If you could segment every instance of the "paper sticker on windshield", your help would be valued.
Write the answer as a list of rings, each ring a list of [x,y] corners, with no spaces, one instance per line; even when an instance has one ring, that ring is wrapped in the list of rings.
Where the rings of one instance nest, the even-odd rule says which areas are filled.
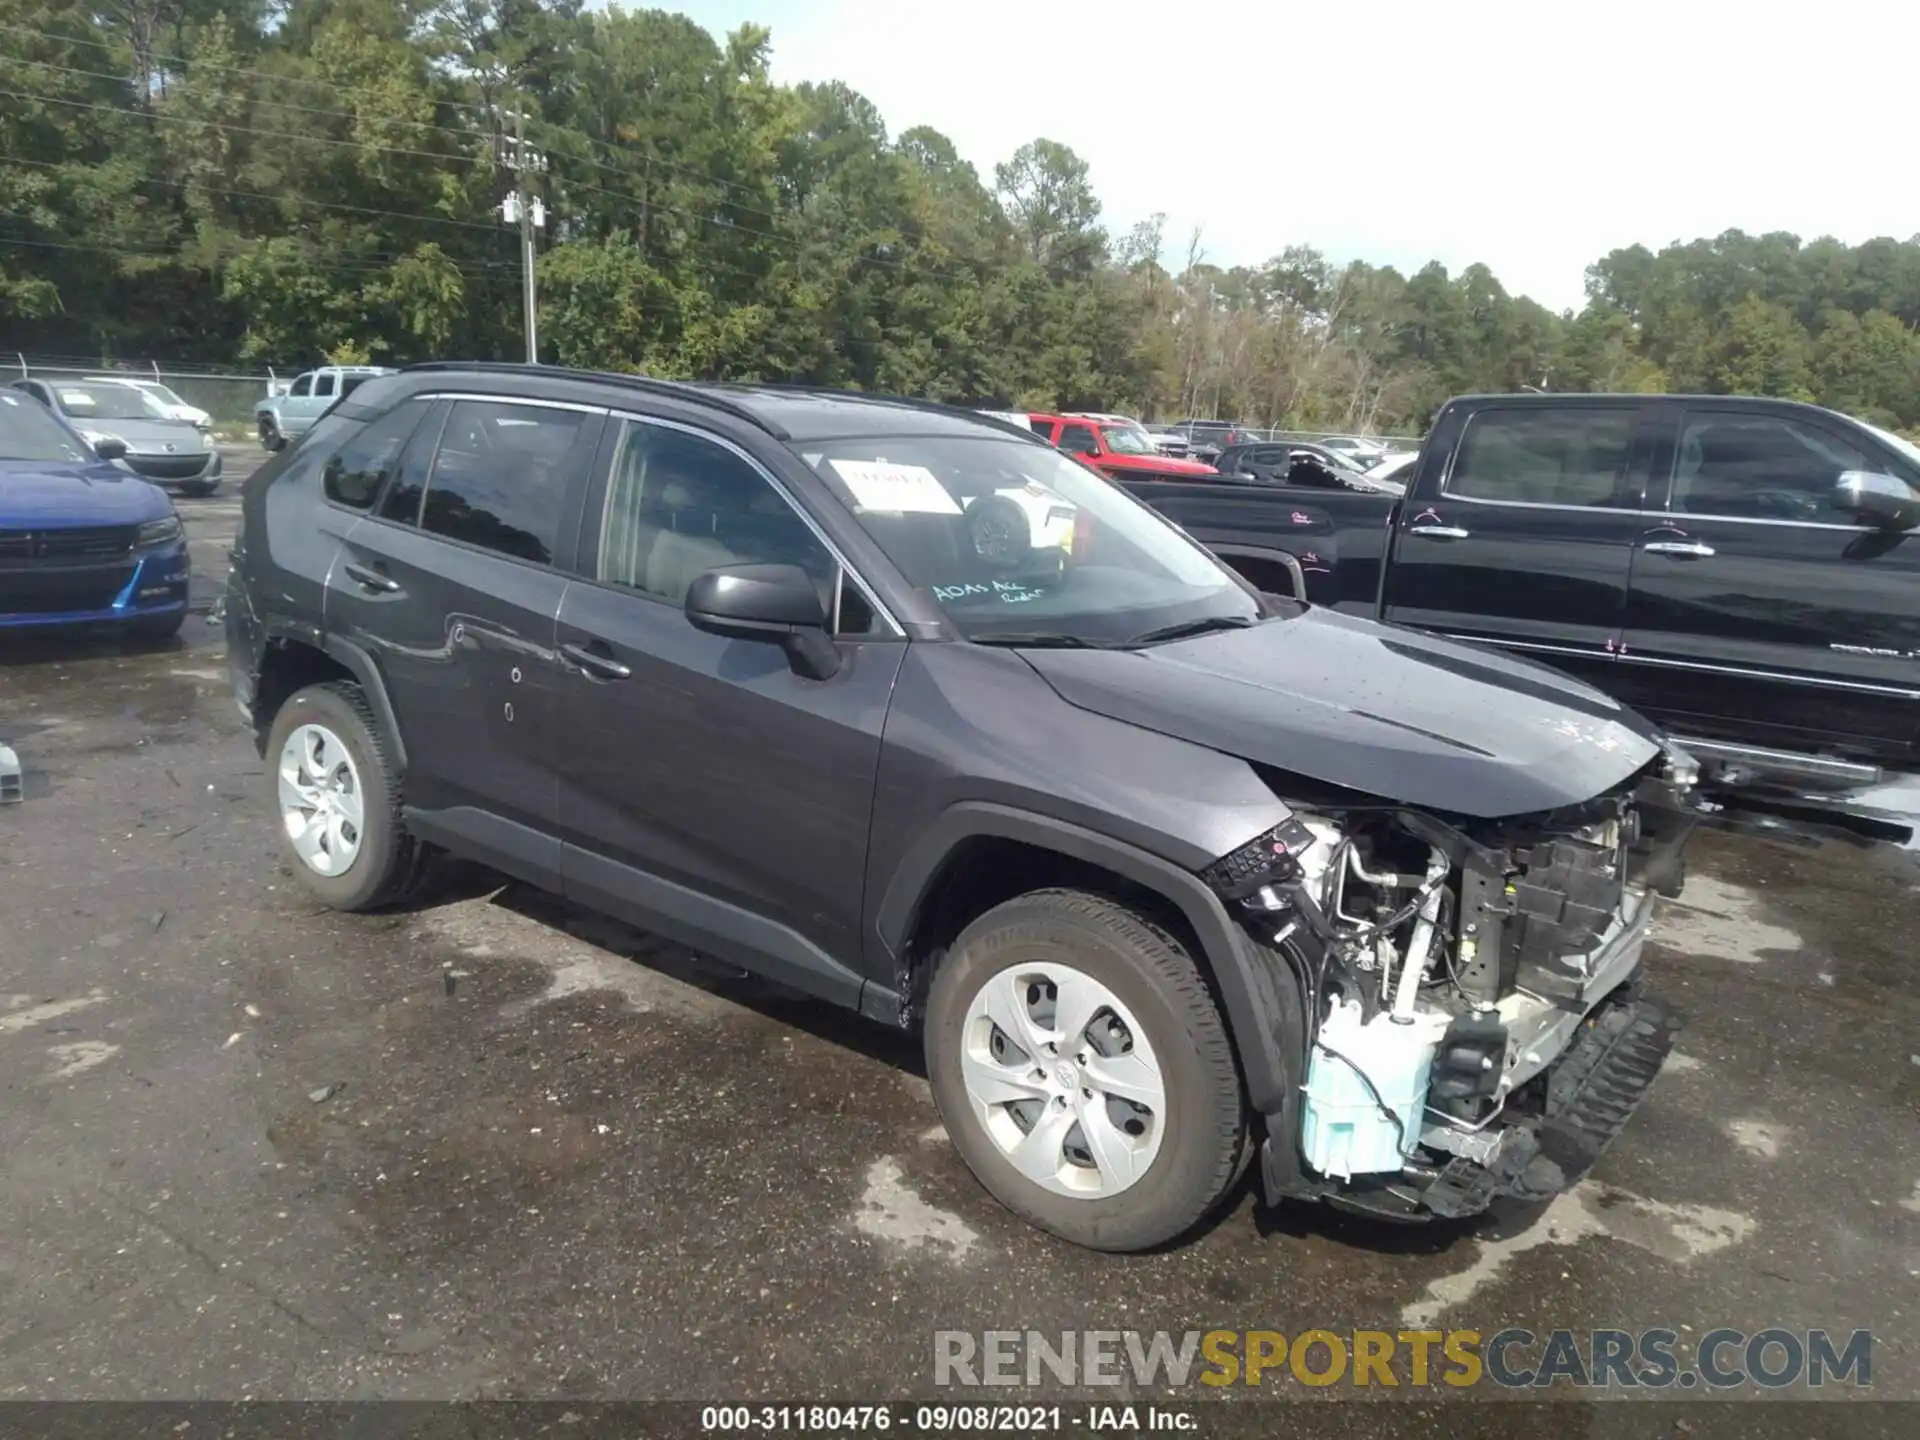
[[[90,393],[83,391],[62,389],[59,393],[60,402],[64,405],[87,407],[94,404],[94,398]]]
[[[860,509],[893,513],[960,515],[963,510],[930,470],[922,466],[837,459],[831,463],[847,485]]]

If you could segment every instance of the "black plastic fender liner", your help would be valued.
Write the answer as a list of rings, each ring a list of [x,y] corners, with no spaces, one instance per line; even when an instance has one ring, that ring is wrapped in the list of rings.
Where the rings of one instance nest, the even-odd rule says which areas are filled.
[[[1260,952],[1218,898],[1197,876],[1156,855],[1066,822],[992,802],[959,802],[948,809],[911,847],[894,872],[874,913],[873,928],[888,954],[898,960],[943,863],[966,840],[989,837],[1025,843],[1104,868],[1164,898],[1180,911],[1198,940],[1221,1000],[1251,1107],[1264,1115],[1281,1110],[1300,1077],[1302,1006],[1296,983],[1282,961]]]

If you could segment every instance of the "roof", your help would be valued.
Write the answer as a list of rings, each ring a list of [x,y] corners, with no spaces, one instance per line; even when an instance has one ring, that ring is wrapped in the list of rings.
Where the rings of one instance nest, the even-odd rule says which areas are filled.
[[[1842,412],[1808,403],[1772,397],[1741,395],[1638,393],[1614,392],[1531,392],[1497,392],[1464,394],[1453,397],[1447,404],[1498,405],[1527,408],[1568,404],[1572,402],[1589,405],[1628,407],[1651,403],[1709,406],[1720,408],[1763,408],[1775,411],[1793,411],[1852,420]]]
[[[528,378],[593,386],[616,386],[706,406],[748,421],[782,440],[795,442],[890,435],[936,436],[993,434],[1044,444],[1029,431],[979,412],[917,399],[815,387],[768,384],[719,384],[662,380],[642,375],[592,371],[566,367],[485,362],[440,362],[410,367],[403,374],[464,372],[478,376]]]

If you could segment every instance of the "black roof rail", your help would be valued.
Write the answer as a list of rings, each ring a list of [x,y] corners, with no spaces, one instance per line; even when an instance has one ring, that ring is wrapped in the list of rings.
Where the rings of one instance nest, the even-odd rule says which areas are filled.
[[[1007,431],[1046,444],[1029,428],[1022,428],[985,412],[922,398],[875,392],[844,390],[831,387],[789,383],[755,382],[750,388],[778,393],[815,396],[836,400],[905,407],[993,425]]]
[[[432,361],[408,366],[405,373],[428,372],[501,374],[540,374],[620,385],[637,391],[679,399],[707,406],[748,422],[782,442],[792,438],[787,431],[751,409],[712,390],[684,382],[666,381],[630,373],[597,371],[570,367],[495,361]]]

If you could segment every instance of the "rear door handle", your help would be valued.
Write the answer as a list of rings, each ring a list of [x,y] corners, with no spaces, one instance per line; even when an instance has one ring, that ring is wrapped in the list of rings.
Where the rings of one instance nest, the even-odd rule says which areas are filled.
[[[1450,540],[1470,538],[1470,530],[1453,526],[1428,524],[1409,526],[1409,534],[1439,539]]]
[[[583,645],[568,643],[561,646],[562,653],[584,671],[601,679],[626,679],[632,675],[631,667],[609,655],[600,653]]]
[[[359,584],[367,589],[384,593],[398,593],[402,588],[398,582],[381,571],[355,563],[349,563],[343,566],[344,573]]]
[[[1713,547],[1700,542],[1680,541],[1655,541],[1646,543],[1641,547],[1646,553],[1663,555],[1686,559],[1705,558],[1714,556],[1716,552]]]

